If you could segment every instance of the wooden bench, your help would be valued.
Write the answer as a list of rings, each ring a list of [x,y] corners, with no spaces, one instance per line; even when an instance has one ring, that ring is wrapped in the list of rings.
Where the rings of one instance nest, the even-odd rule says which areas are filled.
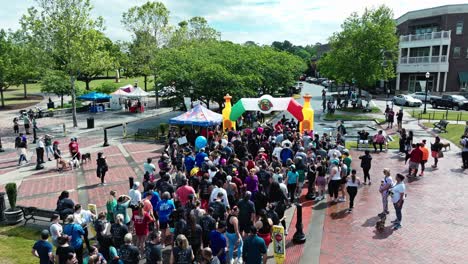
[[[360,146],[367,148],[370,146],[368,145],[372,146],[373,142],[373,137],[369,136],[367,138],[368,143],[367,144],[363,143],[360,143],[361,139],[360,140],[359,136],[358,134],[357,143],[357,149],[358,151]]]
[[[43,221],[50,222],[51,218],[56,214],[58,214],[58,212],[51,210],[44,209],[40,209],[35,207],[29,207],[17,206],[22,210],[24,217],[25,221],[24,225],[26,225],[28,221],[33,220],[34,223],[37,220]],[[43,219],[38,219],[35,217],[41,218]]]
[[[446,128],[449,123],[447,120],[440,120],[440,121],[433,124],[435,130],[436,128],[438,129],[442,132],[447,132]]]
[[[136,141],[137,138],[146,138],[153,139],[156,141],[158,138],[158,131],[154,129],[145,129],[139,128],[135,134],[134,136]]]

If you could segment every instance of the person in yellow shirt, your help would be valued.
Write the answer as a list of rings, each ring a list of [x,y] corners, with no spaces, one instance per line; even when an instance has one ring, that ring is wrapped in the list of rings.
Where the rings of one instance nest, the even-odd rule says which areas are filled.
[[[423,176],[424,174],[425,169],[425,165],[427,162],[429,158],[429,150],[426,146],[426,140],[422,140],[422,146],[421,144],[420,148],[423,154],[422,156],[421,165],[421,171],[420,176]]]

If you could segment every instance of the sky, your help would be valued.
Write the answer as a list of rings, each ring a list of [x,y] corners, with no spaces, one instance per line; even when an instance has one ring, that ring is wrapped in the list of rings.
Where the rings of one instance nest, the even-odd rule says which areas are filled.
[[[360,14],[367,8],[374,8],[384,4],[392,8],[396,19],[408,11],[450,4],[468,3],[466,0],[361,0],[161,0],[170,11],[170,22],[175,25],[180,21],[189,19],[194,16],[202,16],[206,18],[211,26],[222,33],[220,38],[238,43],[253,41],[259,44],[270,44],[274,41],[288,40],[296,45],[314,44],[317,42],[326,43],[329,36],[340,30],[340,25],[351,13],[356,12]],[[104,17],[106,33],[112,40],[131,40],[131,34],[123,29],[121,23],[122,13],[126,11],[133,6],[144,4],[147,0],[90,0],[94,7],[92,15]],[[28,8],[35,5],[35,0],[0,0],[0,28],[9,29],[17,29],[19,25],[18,21]]]

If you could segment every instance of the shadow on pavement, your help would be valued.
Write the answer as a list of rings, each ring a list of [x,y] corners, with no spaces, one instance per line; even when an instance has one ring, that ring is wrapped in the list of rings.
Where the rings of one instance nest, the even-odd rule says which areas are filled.
[[[374,216],[374,217],[368,219],[363,223],[362,227],[371,227],[375,226],[376,222],[380,219],[378,216]]]
[[[394,231],[392,227],[393,226],[386,226],[384,230],[381,232],[374,230],[375,235],[371,238],[376,239],[386,239],[391,235],[392,235]]]
[[[315,210],[323,210],[329,207],[328,203],[330,202],[322,202],[317,204],[312,208]]]
[[[333,220],[342,219],[349,215],[349,213],[347,213],[347,209],[344,209],[338,212],[334,212],[330,214],[330,216]]]

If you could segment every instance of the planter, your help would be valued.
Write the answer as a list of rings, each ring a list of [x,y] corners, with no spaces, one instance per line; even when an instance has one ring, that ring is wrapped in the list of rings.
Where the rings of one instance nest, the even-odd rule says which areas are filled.
[[[19,223],[22,221],[23,221],[23,212],[21,209],[15,208],[17,209],[7,209],[4,213],[5,220],[7,224],[12,225]]]

